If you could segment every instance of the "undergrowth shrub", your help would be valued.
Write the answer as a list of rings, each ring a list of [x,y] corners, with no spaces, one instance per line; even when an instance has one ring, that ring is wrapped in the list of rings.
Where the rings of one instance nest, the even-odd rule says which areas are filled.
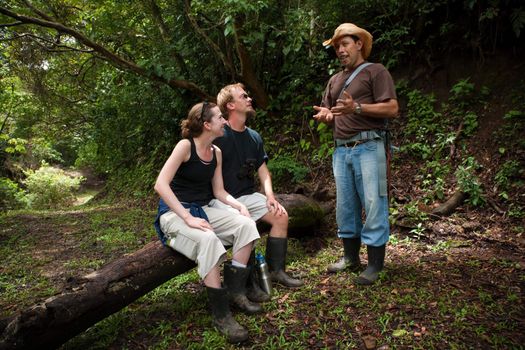
[[[472,137],[479,126],[477,110],[484,107],[490,92],[488,88],[484,87],[476,89],[475,85],[466,78],[455,83],[450,90],[448,99],[439,105],[434,94],[426,94],[418,90],[409,90],[402,86],[407,99],[407,122],[404,132],[406,139],[405,145],[401,146],[401,152],[405,152],[424,161],[416,177],[421,180],[421,189],[424,195],[423,201],[428,204],[445,198],[448,183],[447,179],[451,173],[451,154],[459,155],[466,158],[454,173],[460,190],[468,194],[468,202],[475,206],[484,204],[483,191],[479,180],[475,173],[480,166],[473,157],[467,157],[465,144],[468,138]]]
[[[316,151],[313,152],[312,157],[313,161],[320,161],[324,160],[328,158],[332,155],[334,151],[333,142],[333,137],[332,128],[328,127],[325,123],[315,123],[314,120],[310,120],[309,125],[311,129],[316,131],[318,135],[318,139],[319,145]],[[310,151],[310,143],[305,143],[302,139],[300,145],[303,152]]]
[[[24,198],[24,192],[19,187],[17,183],[8,178],[1,177],[0,180],[0,211],[7,210],[23,208],[26,204]]]
[[[468,195],[467,203],[468,202],[474,206],[478,206],[484,204],[485,200],[483,196],[483,192],[480,180],[474,173],[481,167],[474,157],[467,157],[457,169],[455,174],[460,190]]]
[[[152,156],[152,160],[140,163],[133,169],[124,168],[118,171],[114,171],[107,183],[108,192],[106,193],[106,197],[108,200],[119,199],[127,199],[134,200],[144,198],[155,193],[153,188],[159,171],[158,164],[155,164]]]
[[[75,199],[74,192],[79,189],[80,183],[85,179],[82,177],[73,177],[66,174],[63,170],[52,167],[44,163],[37,171],[29,170],[24,172],[27,177],[23,182],[26,185],[28,193],[26,197],[29,207],[36,209],[40,209],[57,208],[72,204]]]
[[[288,155],[280,155],[268,162],[268,167],[272,175],[272,180],[274,187],[278,188],[282,188],[286,185],[289,184],[293,185],[303,181],[308,173],[308,168],[297,161],[292,157]]]
[[[515,184],[517,188],[518,187],[523,186],[523,182],[519,180],[523,175],[525,171],[519,161],[515,160],[508,160],[500,166],[500,167],[494,178],[496,186],[499,192],[499,196],[506,200],[510,199],[509,198],[509,191]]]

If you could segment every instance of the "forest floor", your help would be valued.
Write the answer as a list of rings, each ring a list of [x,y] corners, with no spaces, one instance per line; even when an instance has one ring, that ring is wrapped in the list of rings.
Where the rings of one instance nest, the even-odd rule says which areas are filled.
[[[341,244],[334,236],[333,212],[328,215],[322,227],[314,233],[290,239],[288,271],[304,279],[305,287],[295,290],[276,287],[272,300],[264,305],[265,313],[255,316],[236,314],[237,319],[250,330],[250,340],[238,347],[228,345],[212,327],[206,304],[205,290],[194,271],[173,279],[65,344],[63,349],[199,349],[203,348],[278,349],[332,349],[479,348],[520,349],[525,343],[525,308],[523,303],[525,287],[525,244],[522,233],[512,234],[516,229],[490,207],[483,210],[473,210],[462,207],[450,217],[431,220],[424,232],[411,233],[405,228],[394,225],[387,253],[385,270],[377,284],[367,287],[358,287],[352,283],[353,273],[328,274],[325,267],[342,254]],[[7,317],[61,291],[70,279],[84,275],[125,253],[133,251],[156,238],[151,226],[154,211],[148,208],[94,204],[88,204],[61,211],[13,212],[0,217],[0,251],[3,262],[0,271],[0,308],[2,317]],[[361,251],[361,261],[366,264],[366,253]]]

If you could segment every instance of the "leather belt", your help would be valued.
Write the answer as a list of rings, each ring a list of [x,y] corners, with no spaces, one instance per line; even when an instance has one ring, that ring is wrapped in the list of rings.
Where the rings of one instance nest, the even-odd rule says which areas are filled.
[[[352,148],[360,144],[366,143],[366,142],[370,140],[368,139],[364,140],[350,141],[349,142],[343,143],[338,145],[338,147]]]

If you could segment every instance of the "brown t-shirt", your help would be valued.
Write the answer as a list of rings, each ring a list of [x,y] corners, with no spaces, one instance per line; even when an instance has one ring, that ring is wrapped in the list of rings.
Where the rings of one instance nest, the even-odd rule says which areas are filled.
[[[355,101],[363,104],[367,104],[383,102],[392,99],[397,99],[393,80],[387,69],[381,64],[375,63],[364,68],[352,81],[346,91],[352,96]],[[384,129],[386,120],[382,118],[369,117],[362,115],[348,114],[334,118],[334,138],[339,139],[346,139],[351,137],[360,131]],[[328,108],[334,107],[346,80],[354,70],[349,71],[343,70],[331,77],[326,87],[323,97],[321,105]]]

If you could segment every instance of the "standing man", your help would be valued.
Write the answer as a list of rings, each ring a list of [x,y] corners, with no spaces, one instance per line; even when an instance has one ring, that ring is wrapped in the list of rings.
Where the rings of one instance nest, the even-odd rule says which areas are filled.
[[[324,92],[321,106],[313,106],[317,113],[313,117],[318,121],[333,125],[335,148],[333,155],[333,169],[337,191],[336,217],[338,226],[338,236],[343,240],[344,256],[340,261],[329,266],[328,272],[338,272],[346,269],[356,271],[360,269],[359,251],[362,242],[367,246],[368,266],[354,281],[358,284],[366,285],[375,283],[384,265],[385,247],[389,237],[389,214],[387,190],[387,155],[385,149],[388,119],[398,117],[398,104],[392,77],[382,64],[366,62],[372,47],[372,35],[367,31],[351,23],[343,23],[336,29],[332,38],[324,42],[323,46],[333,46],[344,69],[331,77]],[[363,207],[365,212],[365,222],[361,221]]]
[[[260,220],[271,225],[271,229],[267,240],[266,257],[272,280],[287,287],[299,287],[303,285],[303,281],[291,277],[285,271],[285,266],[287,247],[288,214],[283,206],[275,199],[272,187],[271,175],[266,164],[268,157],[264,149],[263,141],[260,134],[245,125],[248,118],[255,116],[255,111],[252,106],[252,100],[246,92],[242,84],[238,83],[226,86],[218,93],[217,102],[227,122],[224,135],[213,142],[222,150],[223,158],[223,177],[225,189],[240,202],[246,206],[251,216],[255,221]],[[265,195],[256,192],[254,175],[256,172]],[[209,205],[225,206],[220,201],[214,200]]]

